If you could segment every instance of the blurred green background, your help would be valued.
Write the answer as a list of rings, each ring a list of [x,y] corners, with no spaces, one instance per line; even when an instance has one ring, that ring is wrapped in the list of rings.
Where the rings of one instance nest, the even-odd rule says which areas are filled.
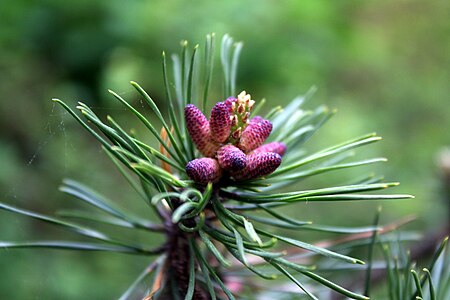
[[[399,181],[403,184],[393,192],[414,194],[416,199],[384,204],[383,222],[388,222],[414,213],[419,217],[414,226],[428,232],[437,230],[448,222],[448,213],[437,160],[437,153],[450,143],[450,2],[445,0],[429,1],[217,1],[137,1],[101,0],[95,1],[17,0],[0,3],[0,201],[43,212],[52,212],[61,208],[80,207],[72,199],[56,191],[61,180],[68,177],[87,183],[120,203],[137,211],[145,211],[146,207],[125,184],[96,143],[73,119],[49,100],[56,96],[75,106],[77,101],[85,101],[104,117],[110,113],[133,129],[138,123],[106,91],[110,88],[139,106],[138,97],[128,82],[133,79],[140,83],[164,109],[165,105],[160,59],[161,51],[176,52],[182,39],[203,45],[205,34],[216,32],[218,48],[221,37],[225,32],[244,42],[237,88],[251,93],[254,99],[266,98],[269,104],[284,104],[314,85],[319,89],[307,106],[312,108],[323,103],[338,109],[338,114],[308,143],[311,150],[373,131],[384,137],[383,141],[360,151],[363,157],[386,156],[390,162],[361,170],[345,171],[304,182],[303,186],[327,186],[374,171],[390,181]],[[0,250],[0,299],[109,299],[118,297],[147,264],[147,259],[127,255],[47,250]],[[380,201],[375,203],[299,205],[297,214],[303,218],[331,225],[369,224]],[[59,229],[0,211],[0,240],[76,238]],[[161,238],[125,232],[131,238],[151,242]]]

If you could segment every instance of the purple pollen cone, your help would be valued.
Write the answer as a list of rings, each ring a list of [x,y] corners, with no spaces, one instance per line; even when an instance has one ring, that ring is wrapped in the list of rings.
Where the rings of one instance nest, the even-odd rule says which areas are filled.
[[[246,168],[239,172],[232,175],[237,181],[253,179],[271,174],[273,172],[278,168],[281,163],[282,159],[280,155],[276,153],[270,152],[263,153],[258,153],[247,155],[247,163]]]
[[[207,119],[203,114],[196,106],[192,104],[188,104],[185,108],[185,114],[186,126],[191,137],[198,150],[205,156],[209,157],[213,157],[220,146],[220,145],[211,140],[210,135],[210,127],[209,123]]]
[[[185,108],[185,118],[187,130],[193,142],[203,157],[190,161],[186,166],[186,173],[195,183],[204,185],[219,182],[222,176],[230,176],[236,181],[250,180],[271,174],[279,167],[282,161],[281,157],[286,151],[286,144],[279,142],[271,142],[263,145],[272,131],[272,123],[260,116],[256,116],[250,119],[251,110],[255,102],[244,90],[237,98],[231,96],[222,102],[217,102],[212,108],[209,121],[195,105],[189,103]]]
[[[249,125],[245,129],[242,133],[239,142],[237,146],[245,152],[249,152],[253,150],[262,145],[267,138],[270,134],[272,130],[272,125],[270,121],[263,119],[257,123],[251,121]]]
[[[232,145],[227,145],[220,148],[217,152],[217,158],[220,166],[224,169],[228,171],[235,172],[239,171],[245,168],[247,160],[246,155],[238,148]]]
[[[222,174],[222,171],[216,159],[208,158],[198,158],[200,159],[195,159],[191,161],[187,164],[185,169],[187,174],[194,182],[205,185],[210,182],[214,183],[218,182]]]
[[[216,141],[222,143],[226,141],[230,135],[231,125],[230,113],[227,104],[223,102],[219,102],[214,105],[211,111],[211,115],[209,123],[210,125],[211,137]]]
[[[267,152],[271,152],[279,154],[281,156],[283,156],[285,154],[286,150],[286,146],[284,143],[280,142],[271,142],[266,144],[265,144],[253,150],[250,154],[261,153]]]

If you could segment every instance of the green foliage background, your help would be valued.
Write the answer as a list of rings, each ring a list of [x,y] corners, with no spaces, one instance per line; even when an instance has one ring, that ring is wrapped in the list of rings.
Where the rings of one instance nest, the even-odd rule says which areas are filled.
[[[385,140],[361,152],[389,157],[389,163],[377,166],[376,172],[403,183],[395,192],[414,194],[415,199],[393,203],[384,202],[383,221],[394,220],[408,214],[417,214],[416,227],[426,231],[436,230],[448,221],[447,206],[441,192],[436,155],[442,147],[450,145],[450,2],[446,1],[247,1],[101,1],[18,0],[0,4],[0,194],[2,201],[40,211],[53,211],[62,207],[73,207],[71,199],[56,190],[63,177],[70,177],[89,184],[122,204],[144,212],[146,207],[127,187],[100,150],[99,145],[49,99],[56,96],[74,104],[81,99],[105,116],[110,114],[133,127],[139,126],[105,90],[111,88],[139,106],[138,97],[127,82],[137,80],[163,108],[164,96],[160,60],[161,51],[178,52],[178,41],[185,39],[202,45],[206,34],[213,31],[220,38],[225,32],[244,42],[237,88],[251,93],[254,99],[266,98],[269,104],[284,104],[314,85],[319,89],[310,103],[311,107],[323,103],[338,109],[338,114],[309,143],[313,149],[376,130]],[[48,250],[0,250],[0,299],[109,299],[118,297],[147,263],[146,259],[117,254],[83,253]],[[370,224],[378,203],[299,205],[296,213],[305,219],[339,225]],[[0,212],[0,240],[64,237],[66,233],[35,221]],[[330,182],[342,182],[347,178],[366,175],[360,171],[346,171],[302,183],[303,186],[325,186]],[[220,87],[217,86],[210,103],[220,100]],[[150,242],[157,237],[129,236]]]

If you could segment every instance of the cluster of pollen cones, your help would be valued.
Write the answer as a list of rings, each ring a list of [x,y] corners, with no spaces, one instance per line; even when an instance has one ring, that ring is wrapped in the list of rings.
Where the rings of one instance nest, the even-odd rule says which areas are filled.
[[[231,97],[222,102],[216,103],[212,109],[209,121],[195,105],[190,104],[185,107],[185,116],[187,129],[194,143],[199,151],[204,157],[192,160],[186,165],[186,172],[191,179],[200,184],[216,183],[224,176],[232,177],[236,181],[250,180],[269,174],[276,170],[281,163],[281,157],[286,151],[285,143],[278,142],[271,142],[263,145],[273,129],[271,122],[259,116],[254,117],[250,119],[250,115],[254,102],[245,91],[239,94],[237,98]]]

